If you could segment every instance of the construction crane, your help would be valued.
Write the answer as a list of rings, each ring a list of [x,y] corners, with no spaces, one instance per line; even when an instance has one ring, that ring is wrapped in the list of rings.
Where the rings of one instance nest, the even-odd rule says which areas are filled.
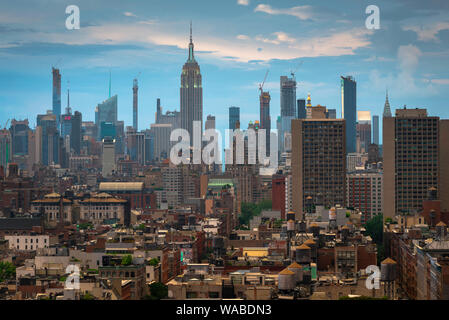
[[[294,79],[295,77],[295,75],[296,73],[303,63],[303,61],[300,61],[296,69],[290,72],[291,75]]]
[[[11,120],[9,119],[8,118],[5,124],[4,129],[6,129],[9,121]]]
[[[259,83],[259,89],[262,94],[263,91],[263,86],[267,78],[269,71],[270,70],[267,70],[263,81],[260,85]]]

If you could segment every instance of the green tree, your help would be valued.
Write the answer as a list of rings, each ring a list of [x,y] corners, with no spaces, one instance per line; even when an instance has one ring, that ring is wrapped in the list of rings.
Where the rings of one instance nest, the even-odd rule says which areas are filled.
[[[155,283],[150,284],[149,289],[150,287],[150,295],[146,295],[144,299],[151,300],[159,300],[165,298],[167,298],[168,294],[168,287],[166,286],[162,283],[158,282],[153,282]]]
[[[88,292],[87,292],[79,298],[82,300],[93,300],[96,298],[93,295]]]
[[[149,265],[152,266],[157,266],[159,262],[160,261],[156,258],[152,258],[149,262]]]
[[[366,230],[367,235],[371,236],[372,239],[375,244],[376,242],[377,248],[377,253],[378,265],[384,258],[383,233],[383,216],[384,215],[380,214],[373,217],[373,218],[366,222],[364,226]]]
[[[0,262],[0,282],[2,282],[6,280],[14,279],[16,275],[16,269],[14,265],[12,263],[8,262]]]
[[[251,203],[247,203],[243,202],[241,205],[241,213],[239,217],[239,223],[242,225],[249,225],[249,221],[255,216],[258,216],[264,210],[271,210],[272,206],[272,201],[270,200],[264,200],[257,204]]]
[[[122,259],[121,264],[125,266],[132,264],[132,256],[130,255],[125,255]]]

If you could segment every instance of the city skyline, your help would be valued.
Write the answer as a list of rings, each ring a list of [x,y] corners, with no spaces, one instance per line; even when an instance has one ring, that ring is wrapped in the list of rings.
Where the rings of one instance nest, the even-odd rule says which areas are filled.
[[[34,18],[34,29],[23,28],[25,17],[8,18],[1,30],[4,35],[0,48],[2,59],[1,118],[29,119],[31,125],[35,126],[35,115],[52,109],[51,84],[51,65],[61,69],[62,110],[65,109],[65,93],[70,80],[72,109],[82,112],[84,121],[94,121],[94,106],[107,98],[109,70],[112,74],[112,93],[118,95],[118,118],[125,120],[125,126],[132,125],[132,90],[133,80],[139,72],[139,128],[149,128],[156,109],[156,99],[160,98],[164,110],[180,110],[179,97],[176,93],[188,43],[188,23],[193,19],[197,59],[202,67],[204,94],[203,119],[208,113],[217,116],[217,129],[222,130],[228,127],[227,110],[232,105],[240,107],[242,127],[251,120],[258,120],[258,87],[267,69],[271,70],[264,88],[271,93],[271,127],[275,129],[277,116],[280,112],[279,76],[288,75],[300,65],[296,75],[298,83],[297,98],[305,98],[310,91],[315,102],[337,110],[337,117],[341,116],[339,81],[341,75],[353,75],[358,84],[357,107],[370,110],[373,115],[382,115],[386,87],[393,109],[406,105],[410,107],[426,107],[430,114],[448,117],[448,112],[444,107],[444,94],[448,81],[447,71],[437,66],[448,55],[444,41],[448,34],[443,16],[438,10],[449,10],[445,4],[431,4],[425,17],[417,2],[408,2],[408,17],[398,12],[407,5],[401,2],[394,8],[387,3],[380,2],[381,30],[367,30],[364,26],[364,6],[345,5],[345,12],[340,12],[331,6],[305,4],[287,14],[282,10],[294,6],[289,2],[266,3],[252,0],[246,6],[233,1],[222,4],[223,14],[235,13],[237,19],[242,16],[262,27],[248,29],[238,23],[224,32],[218,28],[222,20],[211,31],[206,18],[192,11],[202,2],[194,2],[183,19],[175,23],[170,21],[167,13],[160,13],[165,6],[158,2],[151,3],[155,19],[139,13],[147,10],[120,5],[112,12],[106,8],[101,8],[102,14],[94,17],[99,8],[82,9],[86,5],[82,0],[79,4],[81,15],[81,29],[69,31],[64,28],[65,15],[63,5],[55,5],[53,9]],[[320,30],[319,18],[331,12],[342,17],[352,18],[333,28],[326,27],[326,37],[314,37]],[[307,51],[296,48],[298,42],[311,45]],[[4,14],[16,12],[14,6],[9,5],[3,10]],[[421,27],[412,28],[411,23],[422,17]],[[251,55],[244,50],[245,46],[259,48]],[[118,29],[133,31],[128,40]],[[296,30],[299,26],[305,36],[299,42]],[[34,41],[35,32],[43,35],[40,42]],[[149,36],[139,39],[133,34],[143,33]],[[44,16],[55,22],[42,23]],[[272,29],[261,25],[269,21]],[[28,95],[17,94],[25,88]],[[27,61],[30,54],[37,57]],[[215,16],[215,6],[210,15]],[[228,45],[220,47],[220,41]],[[352,31],[355,27],[360,33]]]

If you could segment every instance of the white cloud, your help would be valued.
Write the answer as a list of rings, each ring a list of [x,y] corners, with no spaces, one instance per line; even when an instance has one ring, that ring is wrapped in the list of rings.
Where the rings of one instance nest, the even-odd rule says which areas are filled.
[[[254,38],[258,41],[260,41],[266,43],[276,44],[277,45],[283,43],[292,43],[296,42],[296,39],[290,37],[287,33],[283,32],[274,32],[273,35],[275,36],[274,39],[266,38],[260,35],[259,35]]]
[[[418,37],[418,40],[423,41],[432,41],[439,42],[439,40],[436,36],[439,32],[445,30],[449,30],[449,22],[438,22],[431,25],[425,26],[407,26],[403,27],[403,30],[408,31],[412,31],[416,33]]]
[[[449,79],[444,79],[445,78],[441,79],[437,79],[423,80],[430,83],[432,83],[440,85],[449,85]]]
[[[248,40],[249,38],[249,36],[240,34],[239,36],[238,34],[236,38],[240,40]]]
[[[125,16],[132,17],[136,17],[136,15],[134,13],[130,12],[125,12],[123,13]]]
[[[267,39],[261,36],[253,38],[240,34],[240,39],[244,40],[236,46],[235,37],[231,38],[195,35],[194,39],[197,55],[207,58],[223,61],[241,62],[245,63],[252,61],[266,62],[273,59],[286,60],[305,57],[352,55],[359,48],[369,46],[371,42],[366,38],[370,31],[363,28],[356,30],[348,30],[344,32],[327,35],[312,36],[305,38],[294,38],[283,32],[277,32]],[[140,22],[131,23],[116,23],[84,27],[67,37],[67,33],[48,33],[40,32],[33,35],[45,42],[73,45],[86,45],[90,44],[103,45],[139,45],[144,48],[155,45],[160,46],[169,46],[184,49],[188,48],[188,32],[183,33],[169,28],[161,23],[144,23]]]
[[[264,4],[260,4],[255,8],[254,12],[263,12],[272,15],[288,15],[296,17],[301,20],[306,20],[310,19],[313,15],[312,11],[312,7],[308,5],[300,6],[296,6],[291,8],[283,9],[276,9],[272,7],[269,5]]]
[[[382,74],[377,70],[373,70],[370,74],[370,80],[373,86],[382,91],[388,86],[390,92],[395,92],[395,96],[406,97],[419,95],[420,96],[428,96],[438,93],[437,89],[432,83],[438,84],[438,78],[435,82],[427,80],[427,86],[421,83],[417,84],[418,81],[414,78],[419,64],[419,58],[423,55],[420,49],[413,45],[409,44],[410,45],[399,46],[397,53],[397,72],[394,73]],[[422,82],[421,77],[419,82]]]
[[[249,0],[237,0],[237,3],[240,5],[248,6],[249,4]]]

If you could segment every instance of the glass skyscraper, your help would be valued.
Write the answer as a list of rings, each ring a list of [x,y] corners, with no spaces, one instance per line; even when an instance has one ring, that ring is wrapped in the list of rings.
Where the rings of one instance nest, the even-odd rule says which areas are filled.
[[[356,82],[351,76],[345,77],[341,76],[341,86],[342,118],[346,120],[346,152],[351,153],[356,152],[356,119],[357,115],[356,94]]]
[[[231,106],[229,109],[229,129],[234,130],[236,129],[236,126],[237,122],[240,122],[240,109],[239,107]]]

